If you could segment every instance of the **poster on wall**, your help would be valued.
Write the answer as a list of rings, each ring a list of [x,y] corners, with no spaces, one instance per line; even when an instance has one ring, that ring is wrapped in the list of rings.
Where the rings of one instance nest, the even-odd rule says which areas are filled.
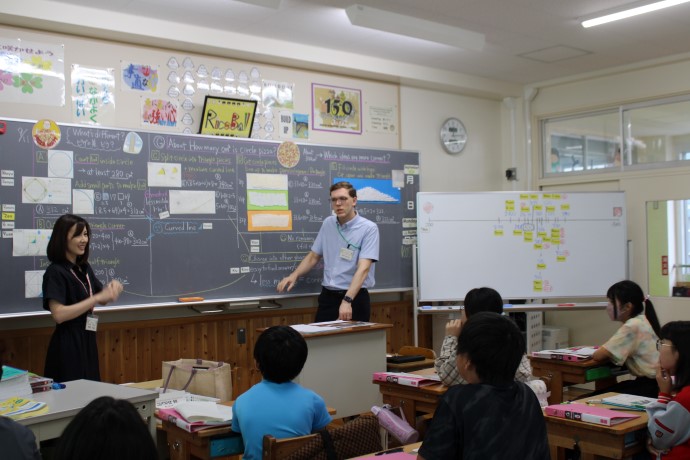
[[[178,105],[176,101],[154,98],[146,98],[142,97],[141,123],[143,127],[170,128],[174,128],[178,126]]]
[[[199,133],[204,134],[248,138],[252,135],[257,104],[257,100],[249,100],[206,96],[202,113],[201,123]]]
[[[71,75],[72,103],[72,118],[74,122],[98,125],[113,125],[115,115],[114,81],[115,81],[114,68],[92,68],[84,67],[73,63]]]
[[[159,76],[158,67],[153,65],[124,62],[121,62],[121,77],[123,90],[138,91],[152,93],[156,93],[158,88]]]
[[[329,131],[353,134],[362,134],[361,107],[361,90],[349,88],[344,88],[312,83],[312,130]]]
[[[64,106],[65,102],[64,45],[43,43],[0,37],[0,102],[26,103],[53,106]]]

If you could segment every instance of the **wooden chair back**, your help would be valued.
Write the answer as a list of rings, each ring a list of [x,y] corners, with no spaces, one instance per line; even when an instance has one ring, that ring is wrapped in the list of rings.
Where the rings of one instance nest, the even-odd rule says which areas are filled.
[[[402,355],[421,355],[428,359],[435,359],[436,357],[434,350],[428,348],[412,346],[402,346],[397,354]]]
[[[281,439],[277,439],[271,435],[264,435],[263,440],[263,460],[278,460],[286,457],[313,439],[319,436],[319,434],[312,434],[308,435]]]

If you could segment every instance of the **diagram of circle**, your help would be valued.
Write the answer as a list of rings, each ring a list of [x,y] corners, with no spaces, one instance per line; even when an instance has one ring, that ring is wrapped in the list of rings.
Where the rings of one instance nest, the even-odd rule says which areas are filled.
[[[48,165],[49,175],[50,177],[69,178],[73,178],[73,166],[72,153],[60,150],[55,150],[50,155],[50,159]]]
[[[38,179],[34,178],[29,178],[24,184],[23,188],[25,196],[33,202],[42,202],[46,198],[48,194],[48,190],[46,186],[43,182]]]
[[[61,138],[61,131],[57,124],[53,121],[48,119],[42,119],[35,123],[32,129],[32,135],[34,142],[39,148],[50,149],[56,146],[59,142]]]
[[[281,144],[278,148],[277,154],[277,158],[279,162],[283,167],[288,168],[292,168],[298,164],[300,159],[300,153],[299,148],[294,142],[286,141]]]

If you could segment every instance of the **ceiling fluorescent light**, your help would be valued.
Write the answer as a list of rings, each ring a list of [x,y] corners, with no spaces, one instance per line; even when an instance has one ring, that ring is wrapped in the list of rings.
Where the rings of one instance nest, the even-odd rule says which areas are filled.
[[[421,39],[465,49],[479,51],[483,49],[485,42],[485,35],[459,28],[373,8],[357,4],[353,4],[345,9],[350,22],[354,25]]]
[[[587,28],[635,16],[686,3],[690,0],[664,0],[661,1],[629,9],[615,13],[608,14],[591,19],[582,21],[582,27]]]
[[[275,9],[279,9],[280,4],[281,0],[235,0],[237,1],[248,4],[265,7]]]

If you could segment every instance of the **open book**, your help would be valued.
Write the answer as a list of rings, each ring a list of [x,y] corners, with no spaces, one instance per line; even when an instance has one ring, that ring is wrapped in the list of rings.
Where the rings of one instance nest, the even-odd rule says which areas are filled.
[[[656,402],[656,398],[651,398],[627,394],[620,394],[603,398],[601,403],[624,408],[634,410],[644,411],[648,405]]]
[[[582,404],[573,403],[571,404],[561,404],[551,405],[544,408],[545,415],[552,416],[607,426],[612,426],[640,417],[640,415],[615,411],[599,407]]]
[[[545,350],[532,352],[532,356],[536,357],[553,359],[567,361],[578,361],[590,359],[598,347],[580,346],[572,347],[550,350]]]
[[[390,382],[408,386],[421,387],[440,383],[440,379],[436,374],[430,375],[421,375],[409,373],[395,372],[377,372],[373,374],[373,380],[375,381]]]

